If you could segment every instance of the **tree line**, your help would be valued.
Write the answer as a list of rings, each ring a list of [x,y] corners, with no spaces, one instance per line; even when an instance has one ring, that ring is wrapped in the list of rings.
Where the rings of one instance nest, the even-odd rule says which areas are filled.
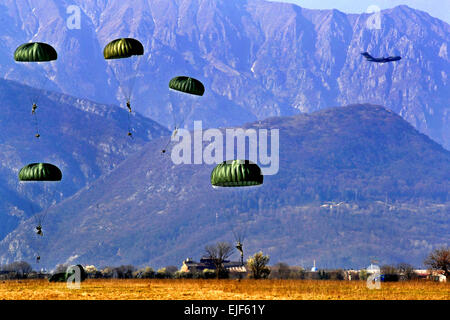
[[[366,280],[370,274],[366,269],[356,270],[346,270],[342,269],[309,271],[299,266],[290,266],[286,263],[281,262],[269,267],[270,257],[259,251],[247,259],[245,266],[247,271],[245,274],[227,271],[223,263],[232,255],[233,247],[228,242],[220,242],[215,245],[206,246],[204,255],[214,263],[214,269],[210,269],[182,271],[175,266],[168,266],[155,270],[149,266],[138,268],[132,265],[123,265],[115,267],[109,266],[98,269],[94,266],[85,266],[84,270],[88,279],[214,279],[241,278],[260,279],[293,279],[316,280]],[[33,270],[30,264],[24,261],[19,261],[0,266],[0,280],[17,279],[44,279],[49,277],[48,273]],[[412,265],[405,263],[400,263],[396,265],[384,265],[380,267],[380,272],[383,276],[384,281],[414,280],[419,278]],[[448,278],[450,270],[450,247],[442,247],[432,251],[424,261],[424,265],[430,270],[438,270]],[[54,269],[53,274],[65,272],[70,265],[60,264]]]

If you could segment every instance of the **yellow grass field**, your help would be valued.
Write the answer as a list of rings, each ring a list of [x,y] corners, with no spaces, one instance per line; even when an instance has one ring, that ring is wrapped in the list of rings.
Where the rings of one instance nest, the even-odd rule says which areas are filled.
[[[368,289],[364,281],[284,280],[241,280],[168,280],[144,279],[116,280],[90,279],[82,283],[80,289],[68,289],[65,283],[50,283],[46,280],[9,280],[0,282],[0,300],[32,300],[36,299],[51,300],[82,300],[86,299],[115,300],[143,299],[148,300],[308,300],[312,299],[317,300],[428,300],[450,300],[450,283],[423,281],[381,283],[381,289]]]

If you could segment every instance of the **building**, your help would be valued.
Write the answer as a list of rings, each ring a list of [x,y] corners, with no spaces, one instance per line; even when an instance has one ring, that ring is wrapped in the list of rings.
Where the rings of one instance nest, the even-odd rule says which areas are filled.
[[[417,278],[420,279],[436,281],[441,282],[447,282],[447,279],[445,275],[443,270],[437,270],[419,269],[415,269],[414,272]]]
[[[433,281],[442,282],[447,282],[447,279],[445,275],[443,270],[432,270],[428,278],[429,279]]]
[[[200,262],[197,262],[189,258],[183,261],[182,266],[180,270],[182,272],[203,272],[203,270],[207,269],[211,270],[215,270],[216,268],[213,262],[213,259],[205,257],[201,257]],[[247,272],[246,266],[241,264],[241,262],[237,261],[233,261],[225,260],[223,264],[226,270],[232,273],[242,274]]]
[[[316,264],[314,259],[313,263],[313,267],[311,268],[311,272],[317,272],[317,269]]]

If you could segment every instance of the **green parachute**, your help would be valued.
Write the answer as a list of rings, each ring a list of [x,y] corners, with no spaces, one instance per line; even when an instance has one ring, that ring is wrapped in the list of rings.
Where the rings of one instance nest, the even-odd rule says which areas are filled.
[[[196,79],[191,77],[185,76],[179,76],[172,78],[169,82],[169,89],[181,92],[186,94],[198,96],[203,96],[205,89],[203,83]],[[177,118],[176,114],[173,109],[172,105],[170,111],[172,115],[173,119],[173,127],[174,127],[172,135],[168,142],[161,152],[164,153],[166,152],[166,149],[169,145],[172,138],[176,136],[178,130],[182,125],[186,117],[182,117],[181,121],[178,122],[176,118]]]
[[[70,278],[71,277],[76,275],[75,267],[76,269],[77,267],[80,273],[79,275],[80,277],[79,281],[84,281],[87,277],[86,271],[84,269],[82,265],[79,264],[75,266],[69,266],[66,270],[65,272],[61,272],[53,273],[48,279],[49,282],[67,282]]]
[[[15,51],[14,56],[14,60],[17,62],[32,62],[34,63],[49,62],[57,60],[57,53],[55,49],[50,45],[46,43],[38,42],[33,42],[20,45]],[[35,136],[36,138],[40,138],[38,121],[36,113],[38,106],[39,95],[31,99],[32,107],[32,115],[34,119],[34,123],[36,131]],[[44,83],[41,88],[43,90],[48,79],[46,76]]]
[[[260,169],[258,165],[248,160],[234,160],[232,161],[225,161],[215,167],[211,173],[211,184],[215,187],[236,187],[255,186],[263,184],[263,176]]]
[[[184,76],[178,76],[173,78],[172,78],[169,83],[169,88],[175,90],[189,94],[201,96],[204,94],[205,90],[204,85],[198,80],[190,77]]]
[[[128,117],[128,136],[132,137],[131,121],[130,114],[132,113],[131,104],[131,97],[141,60],[142,59],[137,59],[144,54],[144,48],[141,42],[132,38],[119,38],[108,43],[104,48],[103,53],[105,60],[115,60],[114,64],[117,70],[115,72],[114,68],[111,68],[115,74],[115,76],[119,83],[119,87],[126,99],[126,106],[129,112]],[[136,57],[137,61],[134,61],[133,57]]]
[[[57,59],[57,53],[55,49],[50,45],[45,43],[37,42],[33,42],[31,43],[26,43],[21,45],[15,50],[14,57],[15,61],[22,62],[45,62],[52,61]]]
[[[19,173],[19,181],[59,181],[62,179],[62,174],[59,168],[53,164],[47,163],[31,163],[22,168]]]
[[[117,59],[128,58],[135,55],[144,55],[144,50],[143,45],[138,40],[131,38],[121,38],[112,41],[105,46],[103,53],[105,59]]]

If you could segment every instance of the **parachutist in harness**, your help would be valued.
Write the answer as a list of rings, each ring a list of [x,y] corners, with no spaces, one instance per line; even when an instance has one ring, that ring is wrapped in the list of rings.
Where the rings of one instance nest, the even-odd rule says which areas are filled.
[[[36,258],[36,263],[39,263],[40,259],[40,258],[39,254]]]
[[[242,247],[241,241],[240,243],[238,240],[236,247],[236,248],[239,252],[243,252]]]
[[[178,129],[179,128],[175,127],[173,132],[172,135],[172,139],[177,135]]]
[[[33,103],[32,108],[32,116],[33,114],[36,118],[36,112],[35,114],[37,107],[36,103]],[[39,138],[40,136],[39,132],[38,134],[37,132],[35,135],[36,138]],[[35,117],[36,124],[37,122],[37,120]],[[37,123],[36,125],[36,126],[37,127]],[[36,129],[37,130],[38,130],[37,128]]]
[[[236,249],[240,252],[241,256],[241,263],[243,266],[243,247],[241,242],[239,241],[238,241],[235,247],[236,247]]]
[[[37,226],[36,227],[36,231],[37,229],[36,233],[41,236],[43,236],[42,227],[43,226],[39,225]]]
[[[126,105],[128,109],[129,113],[131,113],[132,112],[131,105],[129,100],[127,100]],[[129,130],[127,134],[130,138],[133,138],[132,134],[129,127]]]
[[[161,150],[161,152],[163,155],[166,151],[166,149],[170,143],[172,139],[174,139],[176,137],[178,130],[178,129],[175,125],[175,127],[172,134],[171,138],[167,144],[164,149]]]

